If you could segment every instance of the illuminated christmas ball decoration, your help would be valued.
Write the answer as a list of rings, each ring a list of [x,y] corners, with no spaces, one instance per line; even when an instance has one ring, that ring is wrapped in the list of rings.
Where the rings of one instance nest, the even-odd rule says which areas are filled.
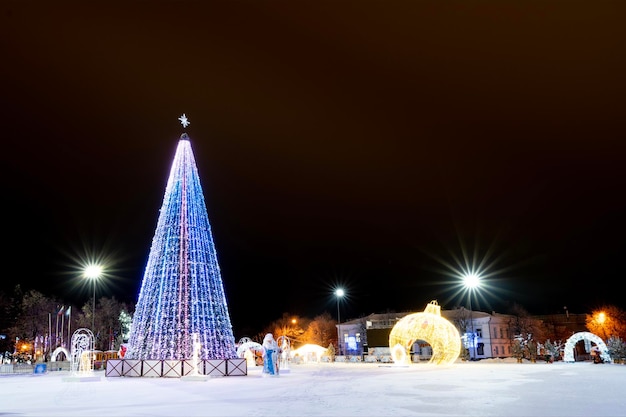
[[[448,365],[454,362],[459,356],[461,352],[461,339],[458,331],[453,324],[441,316],[441,308],[436,301],[431,301],[422,313],[416,313],[405,316],[391,330],[389,338],[389,345],[393,355],[394,362],[408,362],[410,349],[415,342],[421,340],[427,342],[432,348],[433,353],[429,363]],[[400,346],[404,349],[404,354],[399,354],[398,350]]]

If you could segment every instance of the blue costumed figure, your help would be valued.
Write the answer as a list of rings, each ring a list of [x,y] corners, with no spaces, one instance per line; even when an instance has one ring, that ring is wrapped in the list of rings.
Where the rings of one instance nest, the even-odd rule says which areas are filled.
[[[265,337],[262,345],[263,347],[263,376],[278,376],[278,362],[279,348],[277,343],[272,334],[268,333]]]

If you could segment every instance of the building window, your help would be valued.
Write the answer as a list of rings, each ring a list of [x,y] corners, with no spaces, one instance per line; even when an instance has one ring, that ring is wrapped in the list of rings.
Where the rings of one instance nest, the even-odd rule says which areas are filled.
[[[347,346],[347,350],[353,352],[357,350],[357,346],[358,346],[356,338],[357,337],[351,336],[349,337],[348,337],[346,341]]]
[[[477,355],[484,355],[484,343],[478,343],[477,346]]]
[[[477,328],[476,331],[476,337],[481,338],[482,338],[482,330],[481,328]]]
[[[495,346],[495,355],[496,357],[499,353],[498,346]]]

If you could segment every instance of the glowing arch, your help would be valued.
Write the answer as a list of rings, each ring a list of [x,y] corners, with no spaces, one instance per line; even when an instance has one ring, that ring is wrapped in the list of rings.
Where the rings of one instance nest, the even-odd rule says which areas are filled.
[[[595,334],[588,332],[578,332],[571,336],[566,342],[564,349],[564,356],[563,358],[564,362],[574,362],[574,350],[575,346],[579,341],[584,340],[594,343],[598,346],[602,360],[606,362],[610,362],[611,360],[607,347],[603,340]]]
[[[452,363],[459,357],[461,350],[461,339],[458,331],[453,324],[441,316],[441,308],[436,301],[431,301],[426,307],[423,313],[416,313],[405,316],[394,326],[390,333],[389,340],[389,344],[391,351],[395,353],[394,357],[401,361],[408,362],[409,355],[407,354],[410,350],[413,344],[418,340],[422,340],[428,343],[432,347],[433,353],[429,363],[442,364],[446,365]],[[400,345],[404,350],[404,355],[400,354],[396,345]]]
[[[243,343],[238,347],[236,351],[238,359],[239,358],[244,358],[245,356],[246,351],[250,350],[254,352],[260,352],[264,351],[262,345],[256,342],[252,341],[248,341],[248,342]]]
[[[65,355],[66,361],[69,361],[71,357],[69,352],[66,348],[62,347],[57,347],[53,352],[51,356],[51,362],[56,362],[59,354],[62,353]]]
[[[89,372],[93,369],[94,363],[94,345],[95,337],[91,330],[84,328],[78,328],[73,334],[71,340],[71,347],[70,366],[72,374]]]

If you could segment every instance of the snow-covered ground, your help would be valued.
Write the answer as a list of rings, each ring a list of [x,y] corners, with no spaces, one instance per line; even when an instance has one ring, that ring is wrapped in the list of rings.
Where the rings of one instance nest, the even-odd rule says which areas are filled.
[[[327,363],[294,365],[277,377],[262,377],[260,367],[249,368],[247,376],[214,377],[204,381],[162,378],[106,378],[103,372],[96,372],[100,380],[88,382],[66,382],[69,372],[51,372],[40,374],[0,376],[0,416],[121,416],[423,416],[626,416],[626,365],[581,363],[513,363],[506,361],[491,360],[476,362],[458,362],[449,366],[418,364],[403,367],[368,363]]]

